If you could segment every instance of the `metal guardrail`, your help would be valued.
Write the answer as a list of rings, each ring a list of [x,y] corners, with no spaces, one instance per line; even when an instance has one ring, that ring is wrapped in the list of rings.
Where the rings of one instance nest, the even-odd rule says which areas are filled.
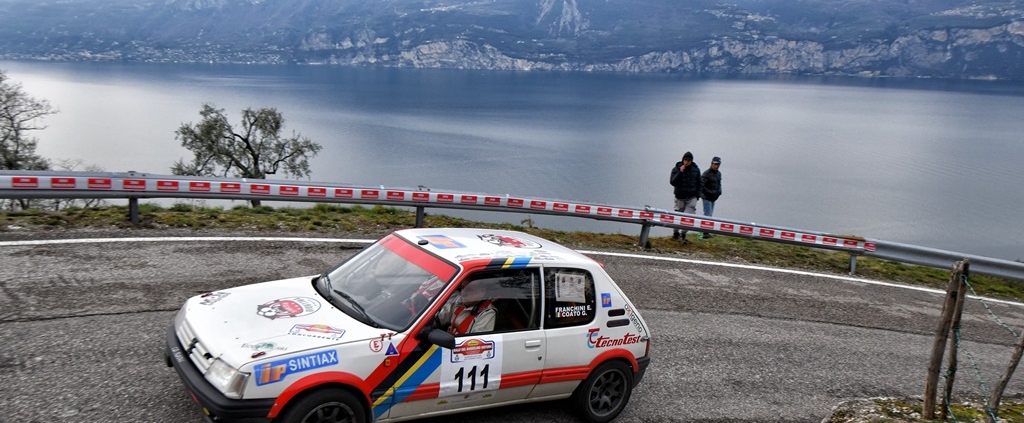
[[[850,273],[855,273],[857,255],[864,255],[900,262],[940,268],[949,268],[956,262],[968,257],[972,262],[972,272],[1024,281],[1024,263],[964,254],[854,236],[825,233],[694,215],[648,207],[628,207],[540,198],[427,189],[373,187],[330,183],[277,180],[177,176],[131,172],[118,173],[96,172],[13,171],[0,171],[0,198],[11,199],[42,198],[126,198],[133,208],[132,222],[137,222],[137,201],[141,198],[172,198],[250,200],[381,205],[411,207],[416,208],[417,226],[422,226],[425,207],[569,216],[642,225],[639,244],[646,247],[651,226],[661,226],[848,252],[850,256]]]

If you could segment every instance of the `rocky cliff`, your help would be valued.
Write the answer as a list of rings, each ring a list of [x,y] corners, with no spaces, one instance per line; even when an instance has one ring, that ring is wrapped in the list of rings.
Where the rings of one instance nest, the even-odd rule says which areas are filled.
[[[545,70],[751,74],[795,74],[1024,79],[1024,0],[1005,1],[909,0],[734,0],[728,3],[705,0],[605,0],[598,2],[571,0],[392,0],[376,2],[349,0],[178,0],[140,2],[125,0],[68,0],[60,2],[0,0],[0,57],[57,60],[106,60],[289,63],[510,70]]]

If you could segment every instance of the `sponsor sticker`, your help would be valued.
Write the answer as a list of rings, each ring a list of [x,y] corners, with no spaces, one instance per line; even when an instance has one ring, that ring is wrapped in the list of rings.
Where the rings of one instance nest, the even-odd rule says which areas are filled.
[[[270,342],[257,342],[255,343],[244,343],[241,347],[246,349],[250,349],[254,351],[284,351],[288,348],[278,346],[274,343]]]
[[[210,182],[198,181],[189,181],[189,191],[194,192],[210,192],[212,184]]]
[[[317,300],[305,297],[291,297],[274,300],[257,306],[257,314],[261,316],[274,320],[282,318],[289,318],[302,316],[311,314],[319,310],[320,304]]]
[[[292,335],[331,340],[337,340],[343,337],[345,330],[322,324],[296,324],[289,331],[289,335]]]
[[[230,293],[224,292],[209,292],[201,295],[202,299],[199,304],[206,306],[212,305],[218,302],[222,299],[230,295]]]
[[[88,178],[88,189],[112,189],[112,180],[108,178]]]
[[[270,185],[262,184],[251,184],[250,187],[250,194],[255,194],[270,195]]]
[[[241,183],[237,183],[221,182],[220,185],[219,191],[223,193],[241,193]]]
[[[353,189],[337,188],[334,191],[334,196],[337,198],[353,198]]]
[[[146,190],[146,180],[142,179],[123,179],[122,182],[122,190]]]
[[[289,375],[297,373],[304,372],[328,366],[340,364],[337,351],[332,350],[330,351],[324,351],[271,362],[262,364],[255,367],[255,379],[258,386],[279,382]]]
[[[52,177],[51,180],[51,188],[56,189],[74,189],[76,186],[76,178],[58,177]]]
[[[587,346],[592,349],[597,348],[603,348],[635,344],[641,342],[641,335],[627,333],[621,337],[612,338],[600,335],[600,328],[592,328],[588,330],[587,339]]]
[[[179,191],[179,181],[157,180],[157,191]]]
[[[612,307],[612,301],[610,293],[602,293],[601,296],[601,303],[603,308],[608,308]]]
[[[447,236],[443,235],[427,235],[423,236],[420,236],[419,239],[425,240],[435,247],[443,249],[458,248],[465,248],[465,246],[451,238]]]
[[[504,235],[489,234],[477,235],[480,240],[499,246],[507,246],[517,248],[537,249],[543,247],[539,243],[532,241]]]
[[[470,360],[483,359],[490,359],[494,358],[495,352],[495,342],[474,338],[466,340],[452,349],[451,360],[454,363]]]
[[[34,177],[12,177],[12,188],[38,188],[38,178]]]
[[[283,196],[295,196],[299,195],[300,190],[298,186],[279,186],[279,194]]]
[[[326,197],[326,192],[327,192],[326,188],[318,187],[308,187],[307,190],[307,196],[312,197]]]

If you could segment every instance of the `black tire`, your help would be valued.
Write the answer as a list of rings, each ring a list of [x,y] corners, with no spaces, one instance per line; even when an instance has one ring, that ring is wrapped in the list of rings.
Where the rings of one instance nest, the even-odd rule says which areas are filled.
[[[627,365],[620,361],[611,361],[603,364],[598,367],[576,388],[571,399],[581,418],[585,421],[591,423],[607,423],[619,415],[629,401],[633,383],[633,373]]]
[[[364,405],[351,393],[342,389],[330,388],[315,391],[301,397],[293,403],[288,405],[284,413],[275,418],[273,423],[366,423],[366,413]]]

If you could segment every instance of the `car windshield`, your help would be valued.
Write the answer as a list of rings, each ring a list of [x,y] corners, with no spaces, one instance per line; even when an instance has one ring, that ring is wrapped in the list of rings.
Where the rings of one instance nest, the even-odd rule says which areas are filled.
[[[329,287],[324,294],[330,296],[333,303],[341,305],[341,309],[370,325],[398,331],[404,331],[439,294],[455,274],[455,267],[392,235],[372,245],[338,267],[326,273],[320,280]]]

